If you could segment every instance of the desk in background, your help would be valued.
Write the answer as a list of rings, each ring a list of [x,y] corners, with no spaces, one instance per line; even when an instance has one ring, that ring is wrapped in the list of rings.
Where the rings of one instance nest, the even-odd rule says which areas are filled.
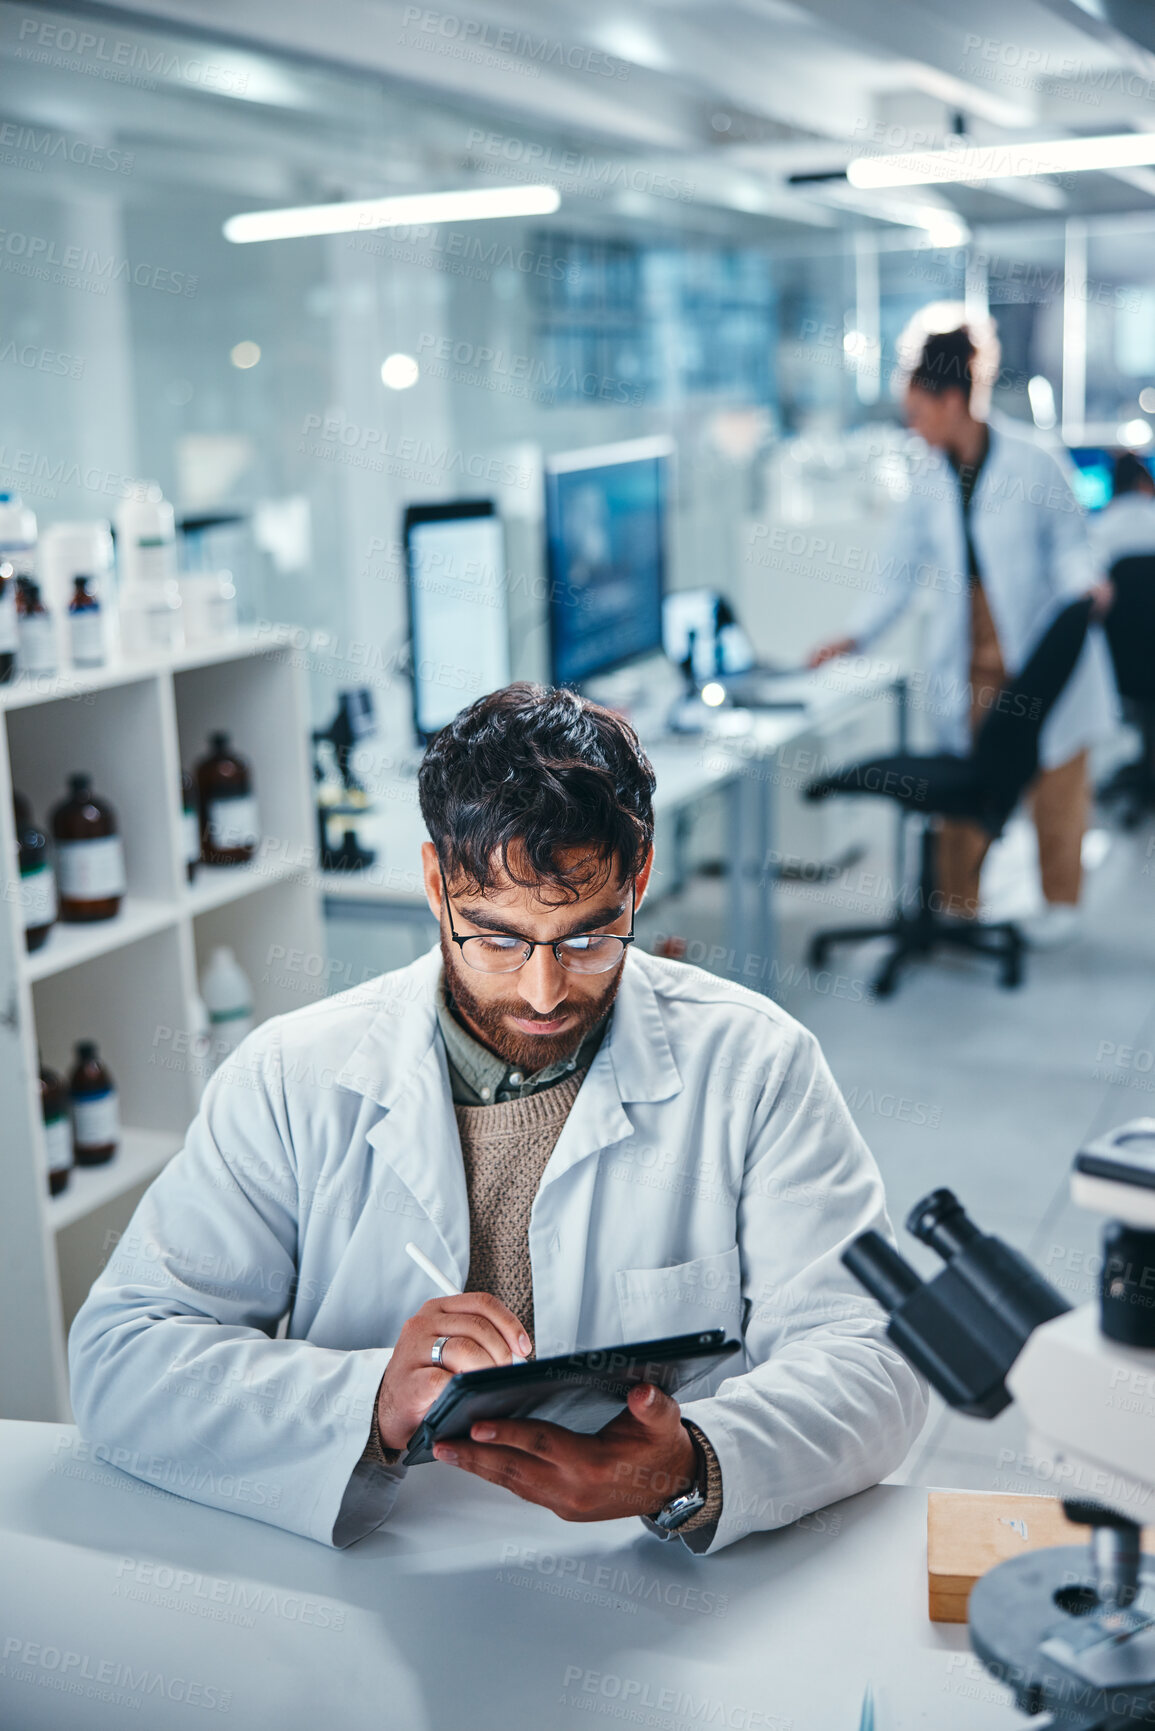
[[[199,1507],[101,1464],[69,1426],[0,1423],[0,1723],[17,1731],[183,1731],[220,1724],[256,1731],[578,1731],[604,1719],[674,1731],[856,1731],[865,1683],[874,1686],[877,1731],[1012,1731],[1029,1725],[969,1654],[964,1628],[927,1621],[925,1491],[880,1486],[777,1532],[755,1535],[710,1558],[655,1540],[633,1520],[573,1525],[448,1466],[411,1468],[390,1521],[349,1550],[337,1552],[239,1516]],[[275,1460],[264,1485],[238,1482],[238,1505],[275,1494]]]
[[[772,767],[790,745],[842,726],[867,706],[886,701],[893,707],[895,750],[906,744],[905,684],[896,669],[876,666],[859,673],[851,662],[824,670],[809,682],[814,698],[805,708],[720,712],[709,735],[666,735],[643,743],[656,772],[655,816],[677,819],[709,796],[722,795],[726,809],[726,961],[716,970],[756,989],[770,992],[778,949],[774,893],[779,783],[785,778]],[[326,916],[403,925],[411,930],[423,950],[437,935],[421,888],[420,845],[427,837],[418,806],[416,775],[369,770],[376,808],[356,824],[358,840],[378,855],[366,872],[321,874]],[[677,860],[663,885],[660,860],[647,904],[652,907],[665,891],[682,888]]]

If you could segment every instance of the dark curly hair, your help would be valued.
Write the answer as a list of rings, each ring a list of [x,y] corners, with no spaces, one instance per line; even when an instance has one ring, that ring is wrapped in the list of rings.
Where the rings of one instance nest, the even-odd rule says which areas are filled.
[[[654,773],[634,730],[620,715],[568,689],[518,682],[476,700],[435,736],[424,755],[418,778],[421,812],[445,872],[464,875],[472,891],[483,893],[493,885],[496,868],[521,887],[552,886],[562,900],[575,901],[587,887],[616,871],[621,882],[638,872],[652,844]],[[584,854],[564,866],[559,855],[580,848]]]
[[[910,375],[909,384],[933,396],[937,396],[952,388],[961,391],[965,400],[969,403],[974,380],[974,363],[977,357],[976,346],[966,326],[952,331],[931,333],[926,338],[919,358]]]

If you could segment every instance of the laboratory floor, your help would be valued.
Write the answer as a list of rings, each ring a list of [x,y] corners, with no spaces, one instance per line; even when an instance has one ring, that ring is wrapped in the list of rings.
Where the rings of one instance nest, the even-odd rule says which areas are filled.
[[[926,1274],[938,1266],[933,1255],[906,1235],[901,1223],[918,1198],[937,1186],[949,1185],[983,1229],[1000,1234],[1025,1252],[1076,1305],[1097,1292],[1099,1221],[1068,1202],[1070,1162],[1083,1140],[1109,1127],[1155,1110],[1155,826],[1130,834],[1098,828],[1086,846],[1085,929],[1068,947],[1029,955],[1025,983],[1015,992],[999,989],[992,965],[955,955],[912,967],[892,999],[874,1001],[867,987],[881,950],[876,944],[838,950],[819,975],[805,967],[806,942],[814,929],[877,918],[887,863],[869,858],[828,885],[779,885],[780,963],[773,996],[817,1034],[865,1138],[879,1161],[903,1251]],[[895,1478],[898,1482],[1046,1494],[1052,1487],[1032,1457],[1015,1407],[990,1424],[951,1413],[936,1396],[924,1432]],[[699,876],[648,916],[651,927],[689,939],[692,953],[719,941],[723,926],[723,881]],[[1032,831],[1016,824],[984,873],[984,899],[993,915],[1028,912],[1037,897]]]

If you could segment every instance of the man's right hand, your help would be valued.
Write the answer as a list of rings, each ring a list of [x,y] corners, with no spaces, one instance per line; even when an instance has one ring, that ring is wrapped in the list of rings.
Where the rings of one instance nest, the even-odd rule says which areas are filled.
[[[848,636],[830,640],[817,646],[809,655],[807,665],[812,669],[820,667],[829,660],[854,653],[857,647],[856,640]]]
[[[499,1300],[487,1293],[474,1292],[431,1299],[403,1325],[378,1393],[378,1429],[383,1444],[389,1448],[403,1448],[453,1374],[511,1364],[514,1357],[528,1358],[533,1347],[519,1320]],[[431,1351],[435,1340],[447,1336],[440,1368],[431,1361]]]

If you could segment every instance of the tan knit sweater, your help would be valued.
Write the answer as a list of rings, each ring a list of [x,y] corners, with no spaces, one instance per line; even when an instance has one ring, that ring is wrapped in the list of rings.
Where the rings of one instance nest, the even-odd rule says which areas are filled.
[[[545,1169],[584,1079],[584,1069],[539,1093],[519,1099],[479,1106],[455,1105],[467,1189],[470,1224],[470,1261],[465,1291],[491,1292],[522,1322],[532,1341],[534,1333],[532,1273],[528,1239],[530,1214]],[[707,1464],[707,1502],[677,1530],[684,1533],[717,1522],[722,1508],[721,1473],[716,1454],[697,1426],[688,1426]],[[376,1414],[364,1458],[393,1465],[404,1451],[385,1448],[376,1433]]]
[[[580,1088],[585,1072],[576,1073],[538,1094],[492,1105],[455,1107],[466,1178],[470,1223],[470,1261],[465,1291],[490,1292],[519,1317],[532,1341],[534,1334],[532,1275],[528,1239],[530,1213],[545,1169]]]

